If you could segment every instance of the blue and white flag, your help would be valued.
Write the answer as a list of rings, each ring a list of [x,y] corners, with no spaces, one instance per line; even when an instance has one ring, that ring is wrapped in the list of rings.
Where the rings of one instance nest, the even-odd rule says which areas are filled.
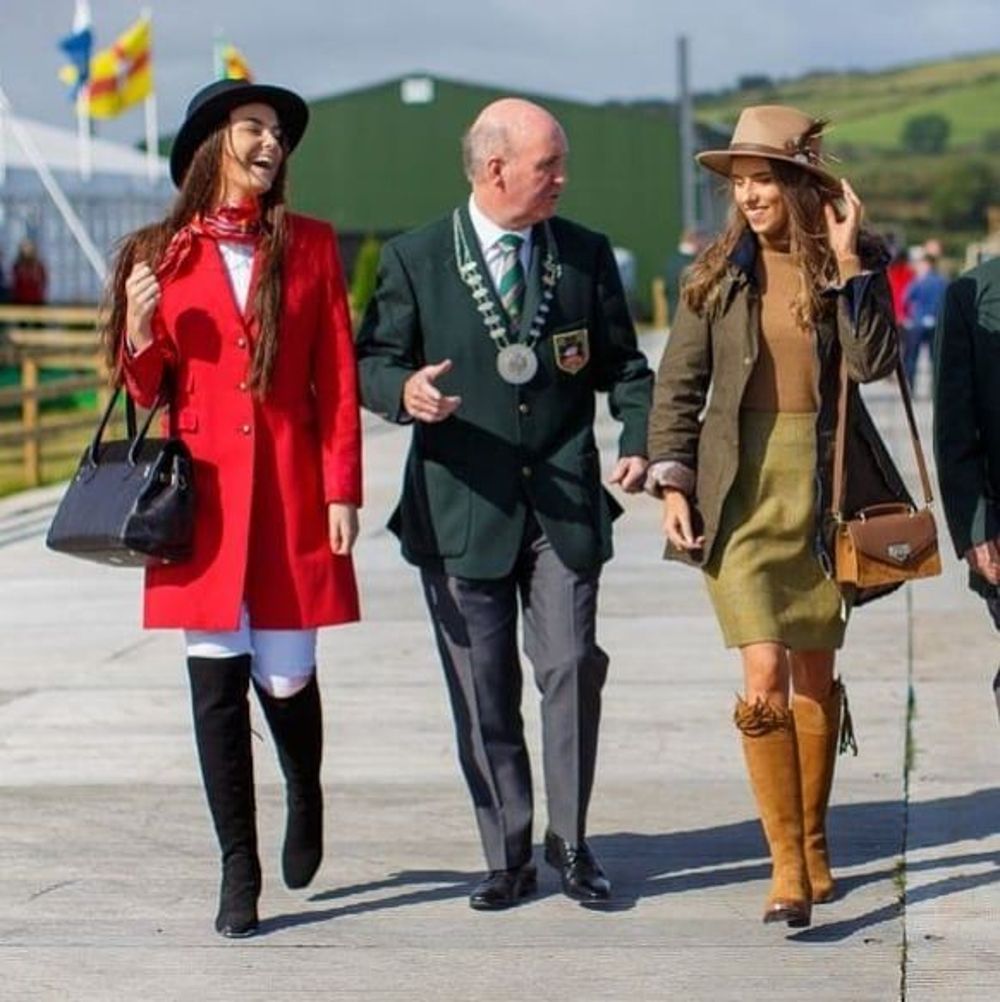
[[[76,0],[72,32],[59,41],[58,45],[68,58],[70,62],[59,70],[59,79],[71,88],[71,97],[75,99],[81,89],[89,80],[91,54],[93,46],[93,38],[91,14],[88,0]]]

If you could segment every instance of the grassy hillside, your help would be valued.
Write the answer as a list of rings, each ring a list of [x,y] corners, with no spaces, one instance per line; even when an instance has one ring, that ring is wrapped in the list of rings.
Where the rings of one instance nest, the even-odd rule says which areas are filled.
[[[839,156],[843,173],[853,179],[866,202],[869,217],[878,228],[896,230],[908,243],[933,235],[943,239],[950,253],[961,259],[966,243],[985,235],[985,200],[1000,202],[1000,52],[897,68],[875,73],[813,73],[798,79],[699,97],[696,101],[696,116],[703,122],[731,128],[743,106],[770,103],[790,104],[815,116],[832,120],[825,147]],[[945,151],[931,155],[916,155],[904,150],[902,138],[905,125],[910,118],[931,113],[943,114],[952,126]],[[961,190],[971,169],[994,174],[996,197],[981,195],[967,213],[954,209],[955,198],[942,199],[944,189]]]
[[[952,122],[950,147],[980,147],[990,134],[1000,131],[1000,52],[900,68],[876,73],[817,73],[768,87],[739,90],[699,99],[696,106],[698,117],[709,122],[732,126],[742,105],[774,103],[790,104],[814,115],[832,119],[835,124],[829,136],[832,145],[848,144],[879,151],[899,148],[904,123],[913,116],[933,112],[945,114]]]

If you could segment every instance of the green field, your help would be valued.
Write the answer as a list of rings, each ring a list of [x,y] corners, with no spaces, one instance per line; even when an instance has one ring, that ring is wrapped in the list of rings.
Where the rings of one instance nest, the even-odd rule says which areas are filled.
[[[790,104],[816,116],[830,118],[834,124],[829,137],[830,145],[850,144],[874,150],[898,149],[905,122],[913,116],[932,112],[945,114],[952,123],[951,147],[979,148],[992,132],[1000,132],[1000,53],[989,53],[970,57],[904,67],[875,73],[816,73],[794,80],[776,83],[773,87],[735,91],[696,100],[697,117],[709,122],[732,126],[741,107],[752,104],[775,103]]]
[[[813,73],[793,80],[696,98],[696,116],[704,122],[731,128],[743,106],[773,103],[788,104],[831,121],[824,147],[840,159],[833,169],[851,178],[865,202],[867,218],[879,229],[896,231],[909,244],[934,236],[942,240],[955,268],[961,265],[967,244],[985,237],[986,213],[982,206],[960,224],[944,223],[944,216],[934,211],[933,194],[975,161],[994,174],[1000,205],[1000,51],[873,72]],[[936,155],[915,155],[903,149],[902,134],[909,118],[932,113],[946,115],[951,127],[946,150]]]

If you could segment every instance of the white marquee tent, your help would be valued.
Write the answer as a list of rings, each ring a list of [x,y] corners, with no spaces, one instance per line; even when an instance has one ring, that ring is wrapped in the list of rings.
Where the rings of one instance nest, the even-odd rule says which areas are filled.
[[[108,262],[116,241],[125,233],[159,216],[174,194],[163,158],[157,158],[150,164],[144,152],[120,144],[94,138],[90,142],[91,177],[81,177],[77,132],[0,112],[0,255],[8,275],[18,242],[25,236],[33,237],[49,273],[48,301],[86,303],[98,301],[102,284],[42,182],[20,137],[26,136],[65,195],[100,255]]]

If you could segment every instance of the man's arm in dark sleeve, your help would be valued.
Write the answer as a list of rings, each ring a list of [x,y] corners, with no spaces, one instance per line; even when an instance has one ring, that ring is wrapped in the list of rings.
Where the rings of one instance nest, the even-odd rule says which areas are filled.
[[[653,376],[643,352],[638,348],[635,331],[615,260],[609,243],[604,239],[598,252],[596,284],[597,306],[599,313],[600,337],[595,347],[598,353],[598,390],[608,393],[610,411],[613,417],[623,424],[619,442],[619,455],[645,457],[646,451],[647,427],[652,394]]]
[[[976,410],[973,375],[976,284],[973,278],[961,277],[949,286],[938,323],[935,340],[934,419],[934,444],[939,484],[949,529],[958,555],[962,557],[971,546],[984,542],[988,536],[989,506],[983,447]]]
[[[391,243],[384,246],[380,258],[375,292],[367,307],[356,341],[361,398],[366,408],[393,422],[406,424],[410,419],[402,405],[403,386],[408,378],[423,365],[422,348],[415,295],[402,259]]]

